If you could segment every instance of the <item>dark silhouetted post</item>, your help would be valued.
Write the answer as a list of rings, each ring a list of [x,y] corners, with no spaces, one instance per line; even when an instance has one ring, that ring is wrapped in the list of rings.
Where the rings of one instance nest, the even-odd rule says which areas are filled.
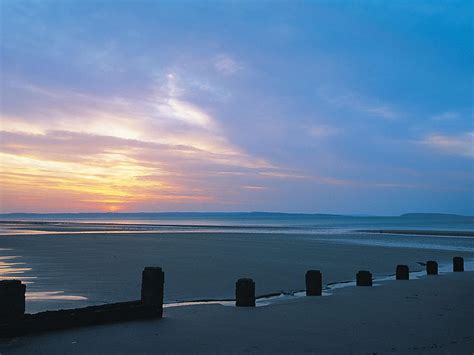
[[[236,283],[236,307],[255,307],[255,283],[252,279],[248,278],[241,278]]]
[[[464,259],[461,257],[454,257],[453,260],[453,271],[456,272],[463,272],[464,270]]]
[[[164,273],[160,267],[145,267],[142,273],[141,302],[145,305],[153,308],[159,311],[162,316],[163,308],[164,284]]]
[[[366,271],[362,270],[358,272],[356,276],[356,282],[357,286],[372,286],[372,274],[368,271]]]
[[[396,270],[396,280],[409,280],[409,267],[406,265],[397,265]]]
[[[20,280],[4,280],[0,282],[0,319],[15,319],[22,318],[24,314],[25,310],[25,296],[26,286],[22,284]]]
[[[427,275],[437,275],[438,273],[438,265],[436,261],[427,261],[426,265],[426,269]]]
[[[318,270],[310,270],[308,271],[307,271],[305,276],[306,288],[306,295],[309,296],[321,296],[322,294],[322,275],[320,271]]]

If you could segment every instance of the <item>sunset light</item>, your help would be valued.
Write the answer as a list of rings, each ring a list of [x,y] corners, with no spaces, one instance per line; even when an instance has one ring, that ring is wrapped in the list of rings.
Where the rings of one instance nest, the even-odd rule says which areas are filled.
[[[474,127],[473,122],[474,64],[474,2],[466,0],[297,0],[0,0],[0,354],[203,354],[471,354],[473,349],[474,309]]]
[[[105,4],[88,3],[77,17],[60,9],[80,7],[79,3],[57,4],[65,25],[59,28],[55,14],[34,3],[24,6],[14,1],[3,3],[3,29],[6,36],[2,42],[0,153],[0,212],[111,211],[202,211],[273,210],[302,212],[324,210],[336,212],[372,211],[374,197],[387,202],[377,206],[378,212],[399,213],[408,205],[420,211],[436,206],[449,212],[469,211],[473,152],[469,71],[472,53],[445,42],[433,47],[427,33],[401,39],[401,33],[416,25],[406,18],[404,31],[392,20],[369,24],[359,18],[369,14],[354,15],[355,31],[347,30],[347,38],[326,23],[341,16],[334,8],[315,11],[317,22],[302,11],[298,22],[276,16],[262,21],[259,33],[240,26],[239,15],[220,5],[202,17],[212,25],[203,28],[194,23],[188,28],[177,22],[169,29],[164,21],[147,16],[144,9],[119,6],[109,13]],[[391,59],[404,52],[404,56],[391,62],[362,48],[372,45]],[[225,18],[230,31],[220,29],[212,19]],[[107,19],[83,26],[94,13]],[[451,29],[453,39],[465,35],[461,26]],[[372,26],[378,27],[379,38],[371,38]],[[349,43],[365,42],[352,52]],[[114,24],[115,32],[111,33],[104,23]],[[314,35],[314,44],[307,43],[305,37]],[[422,53],[431,53],[433,59],[426,61]],[[449,83],[455,80],[459,83],[454,89]],[[138,11],[139,23],[131,14]],[[277,49],[291,47],[291,51]]]

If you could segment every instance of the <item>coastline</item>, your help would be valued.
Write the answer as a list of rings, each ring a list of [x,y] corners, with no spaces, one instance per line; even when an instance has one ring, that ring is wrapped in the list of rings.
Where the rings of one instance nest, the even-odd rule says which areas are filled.
[[[369,229],[367,230],[356,230],[356,232],[364,233],[385,234],[411,235],[428,236],[445,236],[468,237],[474,237],[474,231],[442,230],[422,230],[412,229],[408,230],[404,229],[385,229],[380,230],[374,229]]]

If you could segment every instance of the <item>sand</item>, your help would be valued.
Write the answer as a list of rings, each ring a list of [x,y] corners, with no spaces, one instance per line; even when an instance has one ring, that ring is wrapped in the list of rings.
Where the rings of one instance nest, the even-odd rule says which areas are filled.
[[[181,301],[199,299],[220,299],[233,297],[235,280],[242,277],[251,277],[257,282],[256,294],[265,294],[279,291],[304,289],[304,273],[309,269],[320,269],[323,273],[323,283],[352,280],[359,269],[371,270],[375,275],[393,275],[397,264],[408,264],[411,270],[423,270],[417,262],[436,260],[449,263],[454,255],[472,258],[474,253],[468,252],[405,248],[391,248],[315,240],[304,237],[273,234],[177,233],[173,234],[85,234],[0,237],[0,248],[12,248],[0,255],[20,255],[15,261],[26,262],[23,266],[33,268],[22,276],[38,277],[26,290],[40,292],[63,291],[67,294],[86,297],[87,301],[61,302],[60,307],[72,307],[139,299],[141,271],[146,266],[162,266],[166,275],[166,287],[165,302]],[[57,301],[48,302],[27,302],[27,311],[34,312],[59,306]]]
[[[306,297],[296,301],[264,307],[248,309],[212,305],[184,307],[166,310],[164,320],[125,323],[76,329],[15,339],[1,344],[0,348],[1,354],[96,354],[123,353],[144,354],[163,353],[283,353],[292,354],[307,353],[330,354],[473,354],[474,344],[474,272],[466,272],[427,277],[419,280],[385,282],[379,287],[363,287],[342,289],[327,297]]]
[[[0,261],[25,263],[15,266],[24,270],[19,277],[34,277],[26,287],[29,292],[63,292],[67,296],[81,296],[83,300],[36,299],[27,301],[27,312],[50,309],[67,308],[139,299],[141,271],[146,266],[162,266],[165,272],[165,302],[234,298],[235,281],[241,277],[252,277],[256,282],[257,295],[304,289],[304,274],[309,269],[321,269],[324,284],[352,280],[359,269],[371,270],[375,277],[394,274],[396,264],[409,264],[411,271],[425,269],[418,263],[431,260],[450,264],[453,256],[463,256],[466,260],[474,259],[472,239],[461,239],[457,242],[441,237],[436,239],[437,243],[449,242],[433,249],[425,237],[379,236],[382,245],[363,244],[373,241],[374,235],[357,235],[358,244],[345,237],[246,233],[133,233],[111,234],[96,232],[85,234],[67,234],[0,236]],[[70,330],[21,338],[1,343],[0,353],[38,354],[71,353],[281,353],[350,353],[363,354],[382,353],[472,354],[474,334],[474,272],[444,274],[419,280],[384,282],[381,287],[340,289],[328,297],[302,298],[255,309],[239,309],[217,305],[192,306],[165,309],[165,319],[158,321],[135,322]],[[397,243],[403,239],[406,246],[387,247],[385,241]]]

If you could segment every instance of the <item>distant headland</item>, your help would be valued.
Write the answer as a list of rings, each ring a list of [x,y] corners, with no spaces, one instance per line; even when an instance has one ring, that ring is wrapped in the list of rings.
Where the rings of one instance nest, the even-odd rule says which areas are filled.
[[[66,213],[6,213],[0,214],[0,219],[52,219],[56,218],[63,219],[148,219],[171,218],[195,218],[199,219],[218,218],[239,218],[254,219],[263,218],[267,219],[296,218],[306,219],[329,218],[394,218],[441,219],[473,219],[474,216],[440,213],[406,213],[398,216],[342,214],[308,213],[265,212],[255,211],[250,212],[88,212]]]

